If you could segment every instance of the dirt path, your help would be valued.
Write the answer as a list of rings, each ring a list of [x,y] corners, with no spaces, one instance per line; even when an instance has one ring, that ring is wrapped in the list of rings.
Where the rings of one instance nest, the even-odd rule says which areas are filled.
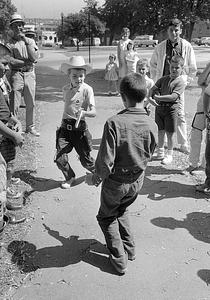
[[[63,107],[60,93],[57,93],[57,87],[64,84],[64,78],[56,77],[56,72],[52,72],[51,85],[47,90],[42,81],[38,79],[38,84],[43,96],[38,93],[41,113],[41,135],[39,139],[40,146],[37,150],[39,155],[38,170],[33,186],[35,190],[31,209],[34,211],[34,222],[29,234],[25,237],[26,245],[31,255],[28,261],[28,267],[22,271],[30,275],[20,289],[12,296],[12,300],[37,300],[41,299],[50,300],[88,299],[93,300],[104,299],[109,300],[206,300],[210,300],[210,274],[209,261],[210,225],[209,200],[196,193],[193,186],[195,183],[194,178],[176,169],[180,161],[185,161],[186,157],[179,152],[175,152],[175,163],[169,168],[164,168],[156,161],[150,162],[148,167],[144,185],[139,197],[130,209],[131,220],[135,235],[137,250],[137,260],[128,264],[128,272],[123,276],[117,276],[108,261],[108,254],[104,246],[104,239],[95,219],[99,205],[100,188],[90,187],[84,184],[85,170],[81,167],[75,153],[70,155],[77,177],[77,183],[69,190],[60,189],[59,184],[62,179],[62,175],[53,162],[55,150],[55,131],[61,119]],[[96,118],[88,120],[89,126],[93,136],[94,147],[93,156],[96,156],[104,123],[107,118],[120,109],[121,105],[119,97],[108,97],[96,96],[96,102],[98,114]]]

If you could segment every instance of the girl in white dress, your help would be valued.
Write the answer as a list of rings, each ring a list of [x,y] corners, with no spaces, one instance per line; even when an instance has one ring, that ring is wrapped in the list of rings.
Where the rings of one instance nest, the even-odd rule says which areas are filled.
[[[110,54],[109,57],[109,61],[107,65],[106,64],[105,75],[105,80],[109,81],[108,82],[109,91],[108,94],[109,95],[111,96],[112,94],[116,95],[120,94],[119,93],[117,89],[118,73],[118,68],[116,62],[115,64],[116,56],[115,54]],[[114,88],[114,93],[112,93],[112,89]]]
[[[131,41],[129,38],[130,34],[130,31],[127,27],[123,28],[121,36],[122,36],[121,40],[119,41],[117,49],[117,54],[119,65],[119,78],[123,78],[126,74],[127,76],[127,66],[125,58],[126,53],[127,49],[127,43]]]

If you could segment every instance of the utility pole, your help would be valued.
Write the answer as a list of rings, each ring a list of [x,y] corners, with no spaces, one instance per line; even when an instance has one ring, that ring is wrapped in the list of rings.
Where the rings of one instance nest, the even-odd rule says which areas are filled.
[[[62,44],[62,48],[64,48],[64,15],[62,11],[61,16],[61,36]]]
[[[91,31],[90,16],[90,10],[88,10],[88,25],[89,37],[88,41],[89,39],[89,63],[91,63],[91,52],[90,54],[91,50]]]

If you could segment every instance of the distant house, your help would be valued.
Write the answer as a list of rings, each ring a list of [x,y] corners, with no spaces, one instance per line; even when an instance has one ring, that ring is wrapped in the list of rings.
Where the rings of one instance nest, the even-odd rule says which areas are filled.
[[[39,45],[42,46],[48,46],[52,47],[58,44],[58,38],[56,32],[57,28],[59,24],[59,20],[55,19],[25,19],[26,23],[25,27],[26,29],[30,29],[35,31],[37,35],[37,40]]]

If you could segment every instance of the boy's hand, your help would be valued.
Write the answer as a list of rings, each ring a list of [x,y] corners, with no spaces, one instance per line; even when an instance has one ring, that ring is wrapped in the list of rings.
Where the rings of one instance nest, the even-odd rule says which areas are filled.
[[[90,173],[86,173],[85,182],[86,183],[89,185],[95,185],[97,187],[102,181],[102,180],[95,172],[94,174]]]
[[[16,146],[22,147],[24,140],[23,136],[18,132],[16,134],[15,132],[14,142]]]
[[[159,106],[159,104],[155,101],[156,100],[151,97],[148,98],[150,104],[152,104],[154,106]]]

